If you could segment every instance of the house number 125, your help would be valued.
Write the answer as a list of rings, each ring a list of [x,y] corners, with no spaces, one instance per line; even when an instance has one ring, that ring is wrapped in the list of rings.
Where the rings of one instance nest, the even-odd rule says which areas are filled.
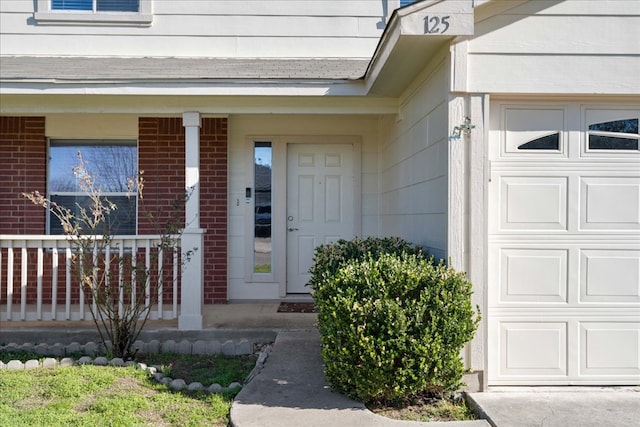
[[[425,34],[444,34],[449,28],[449,22],[450,16],[427,16],[424,18],[425,26]]]

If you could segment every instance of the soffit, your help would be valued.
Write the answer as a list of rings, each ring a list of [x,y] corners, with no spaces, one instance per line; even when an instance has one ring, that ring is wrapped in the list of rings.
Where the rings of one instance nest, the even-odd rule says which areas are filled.
[[[381,96],[399,96],[425,67],[437,51],[458,36],[473,35],[474,27],[473,0],[432,0],[419,2],[397,10],[392,15],[368,67],[365,81],[369,94]]]

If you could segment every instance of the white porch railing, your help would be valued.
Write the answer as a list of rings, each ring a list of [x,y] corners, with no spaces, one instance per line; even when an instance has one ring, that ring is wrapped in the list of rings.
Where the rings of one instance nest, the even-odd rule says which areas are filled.
[[[72,270],[72,258],[73,248],[66,236],[19,235],[0,235],[0,321],[59,320],[91,320],[91,314]],[[131,280],[135,283],[135,270],[123,271],[125,263],[113,262],[127,256],[131,259],[130,265],[134,265],[144,260],[144,267],[155,282],[147,281],[145,288],[147,306],[151,303],[151,286],[157,286],[157,292],[152,293],[158,297],[153,303],[149,319],[177,319],[179,314],[179,287],[181,273],[178,243],[172,250],[160,249],[161,236],[115,236],[104,254],[105,271],[118,271],[107,276],[117,278],[121,283],[125,274],[132,274]],[[135,295],[126,296],[121,294],[120,301],[130,301]]]

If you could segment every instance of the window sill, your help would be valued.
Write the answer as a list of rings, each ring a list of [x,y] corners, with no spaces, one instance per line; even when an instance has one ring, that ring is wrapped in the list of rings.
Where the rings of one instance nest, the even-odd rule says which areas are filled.
[[[45,24],[81,25],[90,24],[124,26],[151,26],[153,19],[153,14],[127,13],[92,13],[74,12],[70,13],[66,12],[36,12],[33,17],[38,24]]]

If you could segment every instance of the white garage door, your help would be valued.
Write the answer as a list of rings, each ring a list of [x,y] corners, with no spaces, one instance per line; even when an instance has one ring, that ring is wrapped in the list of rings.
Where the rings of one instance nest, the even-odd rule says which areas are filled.
[[[491,110],[489,209],[489,273],[488,306],[489,384],[640,384],[640,167],[639,132],[640,106],[603,106],[574,104],[528,105],[493,103]]]

